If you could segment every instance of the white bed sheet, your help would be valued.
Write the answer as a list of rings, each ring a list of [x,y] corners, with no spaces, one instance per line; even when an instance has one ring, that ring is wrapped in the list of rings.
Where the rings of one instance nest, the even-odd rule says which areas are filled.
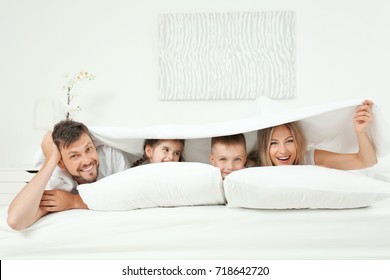
[[[47,215],[23,232],[12,231],[6,224],[6,208],[0,208],[0,259],[7,259],[139,259],[205,259],[361,259],[390,259],[390,201],[389,199],[366,208],[343,210],[259,210],[213,206],[157,208],[118,212],[98,212],[87,210],[73,210]]]

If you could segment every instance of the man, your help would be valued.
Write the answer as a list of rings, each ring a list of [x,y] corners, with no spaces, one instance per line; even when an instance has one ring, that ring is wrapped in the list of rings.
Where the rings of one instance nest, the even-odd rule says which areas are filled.
[[[8,217],[7,221],[10,227],[16,230],[22,230],[26,228],[48,213],[72,209],[88,209],[87,205],[83,202],[80,196],[71,192],[75,190],[78,184],[90,183],[112,174],[129,168],[129,163],[123,152],[108,146],[103,145],[96,147],[88,129],[84,124],[70,120],[62,121],[55,125],[52,133],[50,132],[44,136],[41,146],[45,159],[42,166],[39,171],[34,177],[18,194],[12,202],[8,210]]]

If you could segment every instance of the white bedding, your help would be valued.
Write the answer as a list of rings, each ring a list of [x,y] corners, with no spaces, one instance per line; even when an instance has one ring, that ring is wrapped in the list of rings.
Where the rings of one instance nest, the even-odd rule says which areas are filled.
[[[309,145],[344,153],[357,151],[357,142],[353,126],[353,117],[356,107],[361,104],[363,100],[344,100],[331,103],[312,106],[305,106],[294,108],[282,108],[279,103],[265,98],[261,98],[256,101],[258,106],[256,114],[252,117],[215,123],[208,123],[196,125],[164,125],[136,128],[104,127],[91,127],[90,129],[97,141],[116,147],[138,157],[143,154],[143,141],[148,138],[159,139],[169,139],[178,138],[186,139],[185,149],[184,153],[186,161],[192,161],[209,163],[210,143],[210,137],[240,133],[245,133],[247,144],[247,149],[251,150],[255,144],[258,129],[264,128],[293,121],[300,121]],[[369,130],[375,144],[378,157],[383,157],[390,153],[390,122],[375,101],[373,110],[374,118]]]
[[[7,259],[224,259],[390,259],[390,199],[370,206],[371,207],[346,210],[260,210],[233,208],[222,206],[202,206],[167,208],[152,208],[132,211],[104,212],[81,210],[72,210],[48,215],[23,232],[12,231],[6,224],[6,208],[0,208],[0,259]]]

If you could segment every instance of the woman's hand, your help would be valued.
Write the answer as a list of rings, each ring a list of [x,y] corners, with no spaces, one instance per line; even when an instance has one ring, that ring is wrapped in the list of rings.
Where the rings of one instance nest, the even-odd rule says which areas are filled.
[[[373,119],[373,115],[371,111],[373,106],[373,102],[369,100],[364,100],[366,101],[363,101],[362,105],[358,106],[355,112],[354,117],[354,125],[355,131],[358,135],[359,134],[366,132],[367,127],[369,126]]]

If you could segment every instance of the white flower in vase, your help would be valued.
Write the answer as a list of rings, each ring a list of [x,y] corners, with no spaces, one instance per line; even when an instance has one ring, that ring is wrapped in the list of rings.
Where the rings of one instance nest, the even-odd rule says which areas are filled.
[[[80,72],[73,76],[67,75],[65,76],[66,80],[66,82],[64,86],[63,87],[66,92],[67,96],[67,103],[66,112],[65,116],[67,120],[71,119],[71,115],[75,113],[79,113],[81,111],[81,107],[77,106],[75,107],[71,105],[73,98],[74,100],[74,95],[70,94],[76,82],[86,80],[92,80],[96,77],[94,75],[89,73],[85,71],[80,71]]]

